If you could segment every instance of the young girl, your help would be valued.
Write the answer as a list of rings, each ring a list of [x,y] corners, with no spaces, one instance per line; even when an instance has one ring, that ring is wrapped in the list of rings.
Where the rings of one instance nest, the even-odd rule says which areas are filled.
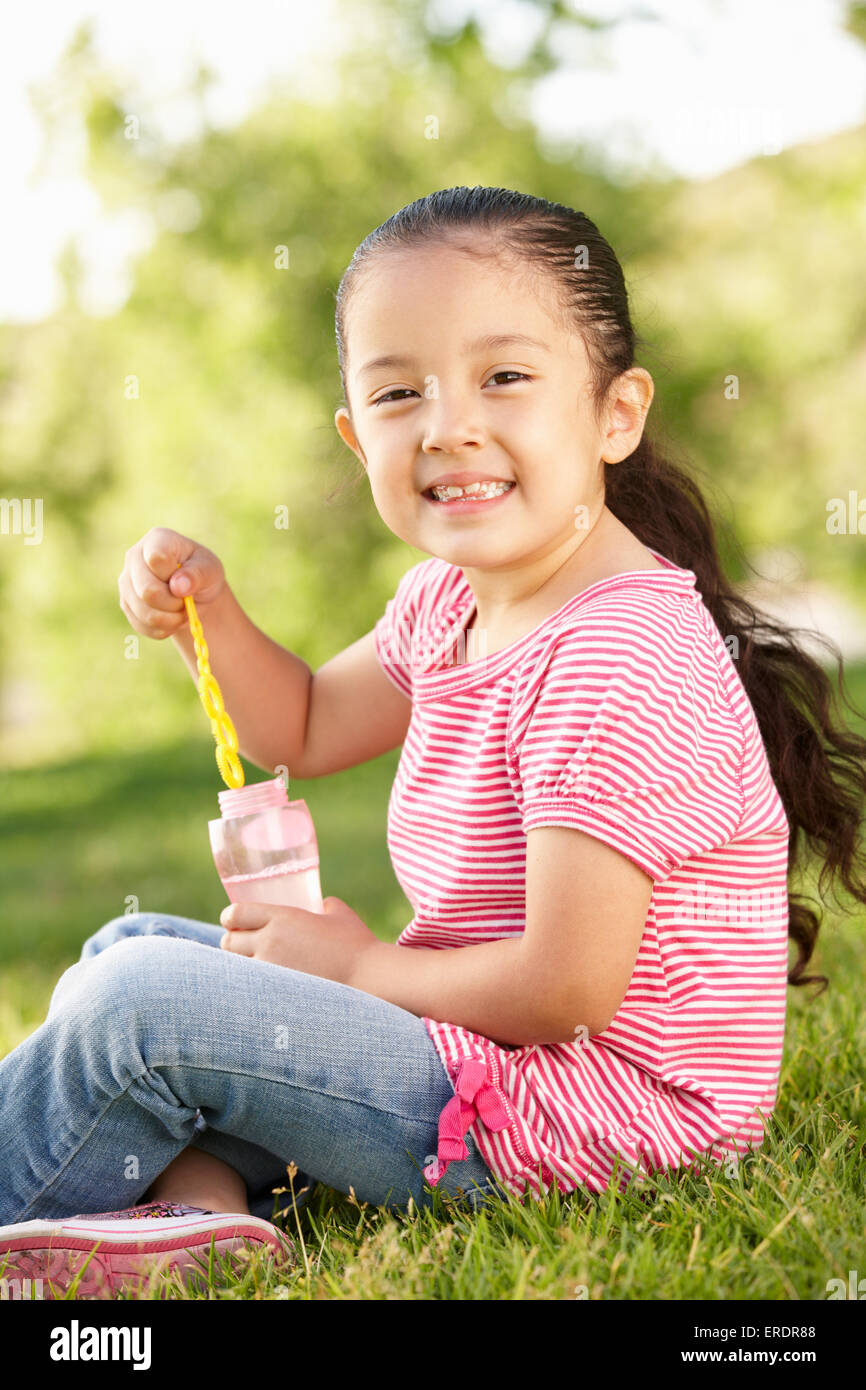
[[[805,840],[858,901],[866,901],[857,838],[866,791],[865,742],[830,720],[830,680],[782,626],[760,616],[726,584],[704,500],[687,476],[655,453],[644,429],[654,384],[634,359],[635,342],[621,268],[611,248],[585,214],[507,189],[462,187],[436,192],[403,208],[363,241],[338,287],[336,329],[344,399],[336,429],[361,461],[385,526],[430,557],[408,569],[374,629],[317,671],[267,638],[240,609],[215,554],[176,532],[157,527],[129,550],[119,582],[121,607],[138,633],[174,640],[196,675],[182,595],[195,594],[216,675],[248,761],[302,778],[323,776],[403,746],[389,807],[388,848],[414,915],[396,944],[382,943],[344,902],[328,897],[323,915],[259,904],[231,905],[218,925],[145,913],[114,919],[83,944],[82,959],[60,978],[45,1022],[0,1064],[0,1239],[9,1277],[51,1273],[58,1288],[99,1241],[89,1272],[108,1291],[158,1261],[179,1263],[213,1235],[219,1249],[258,1239],[291,1254],[268,1218],[289,1164],[298,1165],[295,1189],[320,1181],[375,1205],[428,1206],[436,1188],[470,1201],[604,1187],[742,1154],[760,1143],[777,1096],[788,984],[805,985],[820,919],[787,889]],[[788,974],[788,936],[798,956]]]

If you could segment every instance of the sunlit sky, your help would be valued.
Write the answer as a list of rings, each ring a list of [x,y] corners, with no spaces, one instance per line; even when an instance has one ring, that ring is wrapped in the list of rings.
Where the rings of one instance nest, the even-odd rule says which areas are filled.
[[[224,127],[237,123],[263,99],[270,85],[328,82],[328,62],[350,39],[330,0],[232,0],[153,0],[134,6],[115,0],[33,0],[6,10],[0,30],[0,129],[3,133],[4,253],[0,258],[0,319],[37,320],[55,309],[60,291],[54,262],[65,241],[74,236],[88,272],[83,305],[92,313],[114,313],[129,292],[129,259],[154,236],[154,224],[120,212],[108,217],[80,173],[82,133],[70,127],[59,158],[34,179],[42,134],[27,91],[33,83],[45,81],[80,23],[93,19],[97,53],[120,73],[132,98],[168,139],[187,139],[197,131],[195,109],[181,94],[188,75],[203,61],[217,74],[207,102],[207,119]],[[596,147],[612,173],[626,180],[661,166],[683,177],[705,179],[757,155],[770,155],[866,121],[866,46],[844,32],[842,0],[775,0],[572,0],[576,11],[602,19],[631,16],[613,28],[595,33],[564,26],[555,48],[564,66],[537,85],[528,108],[553,150],[559,138],[579,136]],[[435,27],[449,32],[469,12],[476,16],[492,60],[516,68],[539,24],[538,10],[524,0],[432,0],[428,12]]]

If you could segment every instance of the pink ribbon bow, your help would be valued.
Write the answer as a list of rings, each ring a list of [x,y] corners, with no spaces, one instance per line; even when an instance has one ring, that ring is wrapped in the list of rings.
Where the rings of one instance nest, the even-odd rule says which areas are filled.
[[[488,1080],[486,1064],[483,1060],[465,1059],[461,1064],[455,1085],[455,1094],[442,1110],[439,1121],[437,1157],[423,1171],[433,1187],[440,1181],[451,1161],[469,1158],[469,1151],[463,1138],[479,1115],[487,1128],[498,1132],[509,1124],[507,1113],[497,1093]]]

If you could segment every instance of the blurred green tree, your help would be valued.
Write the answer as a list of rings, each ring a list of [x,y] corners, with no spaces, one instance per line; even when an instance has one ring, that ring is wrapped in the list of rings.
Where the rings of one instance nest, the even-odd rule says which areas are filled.
[[[39,94],[47,148],[79,120],[87,140],[87,175],[111,214],[138,217],[153,233],[133,265],[130,296],[116,313],[94,312],[86,267],[73,243],[63,257],[64,305],[44,323],[0,328],[1,494],[44,500],[44,542],[27,548],[11,535],[0,544],[0,600],[4,601],[0,684],[14,685],[32,720],[0,729],[5,756],[28,762],[93,748],[150,746],[186,732],[210,740],[203,714],[174,651],[142,639],[136,650],[115,589],[126,551],[153,524],[183,530],[221,554],[231,585],[255,622],[315,667],[372,626],[405,568],[423,556],[392,536],[378,516],[356,462],[335,434],[332,417],[340,398],[333,325],[335,287],[357,243],[397,208],[437,187],[481,183],[520,188],[585,210],[612,243],[631,283],[637,328],[653,341],[642,360],[657,378],[652,420],[695,469],[746,550],[793,544],[853,593],[864,586],[864,549],[825,534],[825,498],[851,488],[865,408],[854,387],[864,363],[864,301],[853,289],[864,228],[862,130],[748,165],[697,185],[664,174],[620,185],[586,143],[541,141],[528,114],[533,83],[556,65],[563,25],[594,24],[547,0],[537,5],[543,23],[525,59],[510,71],[491,62],[472,19],[446,35],[425,29],[424,5],[345,9],[357,39],[332,59],[328,90],[295,92],[291,78],[234,130],[216,128],[207,117],[211,74],[201,68],[187,93],[200,112],[202,133],[180,145],[162,136],[158,111],[100,63],[85,25]],[[741,382],[738,399],[724,392],[730,373]]]

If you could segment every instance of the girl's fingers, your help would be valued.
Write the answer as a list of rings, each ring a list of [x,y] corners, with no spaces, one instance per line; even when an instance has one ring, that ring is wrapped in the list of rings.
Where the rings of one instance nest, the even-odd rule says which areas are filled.
[[[142,554],[140,546],[136,546],[127,557],[126,567],[132,591],[136,598],[142,601],[146,609],[156,609],[166,612],[177,613],[184,609],[183,598],[172,593],[166,580],[161,579],[147,564]],[[168,579],[175,569],[175,562],[167,562],[170,566]]]
[[[146,636],[167,637],[186,622],[185,606],[182,599],[171,594],[167,585],[148,568],[142,557],[139,544],[126,553],[124,568],[118,578],[118,588],[120,605],[133,627]]]
[[[256,929],[265,925],[275,914],[274,906],[252,902],[242,903],[233,903],[224,908],[220,915],[220,924],[227,928],[242,930]]]
[[[255,938],[253,933],[237,931],[226,931],[220,941],[220,948],[236,954],[253,957],[255,952]]]
[[[164,528],[154,528],[126,552],[123,570],[117,579],[121,607],[134,629],[146,636],[161,639],[174,634],[188,623],[185,596],[172,590],[171,583],[177,576],[184,578],[197,604],[214,602],[226,587],[223,567],[217,556],[191,539]]]
[[[133,628],[138,632],[148,637],[165,638],[178,629],[186,620],[186,616],[159,612],[146,604],[134,595],[125,572],[118,578],[119,605]]]

